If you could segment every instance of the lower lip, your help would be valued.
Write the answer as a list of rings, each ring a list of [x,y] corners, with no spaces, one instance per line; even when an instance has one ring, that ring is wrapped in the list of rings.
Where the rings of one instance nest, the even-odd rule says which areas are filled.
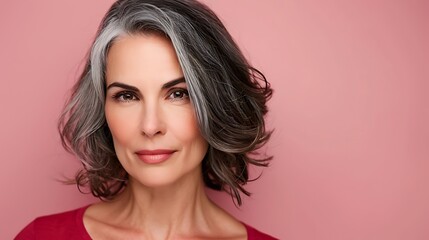
[[[149,164],[156,164],[161,163],[165,161],[170,158],[170,156],[174,153],[169,153],[167,154],[137,154],[137,155],[141,161],[142,160],[144,163]]]

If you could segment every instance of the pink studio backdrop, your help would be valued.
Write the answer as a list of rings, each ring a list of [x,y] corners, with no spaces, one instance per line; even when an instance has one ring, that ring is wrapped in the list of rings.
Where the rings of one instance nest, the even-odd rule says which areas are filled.
[[[429,126],[429,101],[427,93],[429,89],[429,5],[427,1],[409,0],[357,0],[353,1],[281,0],[260,1],[240,0],[205,0],[218,13],[253,64],[264,72],[276,91],[270,105],[269,125],[277,130],[266,149],[275,156],[272,167],[264,171],[261,179],[248,185],[249,190],[254,193],[239,210],[234,207],[229,197],[223,194],[212,194],[214,199],[240,219],[281,239],[311,239],[328,240],[337,239],[418,240],[429,239]],[[76,160],[62,149],[56,129],[56,121],[69,89],[78,75],[78,69],[94,35],[99,22],[112,1],[91,1],[83,0],[65,1],[49,0],[27,1],[2,1],[0,12],[0,67],[1,95],[0,141],[2,155],[0,181],[1,186],[0,225],[0,239],[11,239],[20,229],[37,216],[68,210],[95,201],[92,197],[80,194],[74,186],[64,186],[55,180],[72,175],[79,166]]]

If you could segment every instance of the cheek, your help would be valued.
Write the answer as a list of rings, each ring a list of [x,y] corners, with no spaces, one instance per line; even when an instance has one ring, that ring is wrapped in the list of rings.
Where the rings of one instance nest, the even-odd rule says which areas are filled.
[[[201,159],[205,154],[208,145],[206,141],[202,136],[199,130],[198,123],[194,114],[192,110],[190,110],[181,112],[180,114],[176,115],[175,121],[171,121],[170,125],[170,130],[175,136],[192,155],[196,154],[197,155],[202,155]]]
[[[129,141],[133,139],[133,135],[136,133],[135,128],[136,116],[128,111],[123,110],[125,109],[116,108],[112,105],[106,104],[105,110],[106,120],[114,141],[115,147],[119,145],[126,145]]]
[[[193,113],[192,109],[189,108],[185,109],[179,109],[174,111],[170,111],[169,114],[170,116],[166,117],[166,119],[169,119],[169,130],[173,132],[175,136],[184,142],[189,142],[194,140],[199,133],[198,126],[196,119]]]

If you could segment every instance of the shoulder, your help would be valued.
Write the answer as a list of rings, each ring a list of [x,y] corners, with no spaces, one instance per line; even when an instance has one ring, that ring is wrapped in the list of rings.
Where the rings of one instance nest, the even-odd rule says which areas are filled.
[[[84,207],[60,213],[39,217],[34,220],[29,224],[16,236],[15,240],[28,239],[81,239],[85,232],[85,229],[82,221],[83,215],[87,206]]]
[[[245,225],[247,232],[248,236],[248,240],[275,240],[278,238],[275,238],[269,235],[258,230],[251,226],[244,223],[243,224]]]

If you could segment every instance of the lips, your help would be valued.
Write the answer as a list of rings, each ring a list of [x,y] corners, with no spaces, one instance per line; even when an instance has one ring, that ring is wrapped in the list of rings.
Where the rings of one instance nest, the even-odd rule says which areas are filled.
[[[163,149],[157,149],[155,150],[141,150],[136,152],[137,155],[140,160],[147,164],[157,164],[165,161],[169,159],[174,152],[176,152],[175,150]]]

